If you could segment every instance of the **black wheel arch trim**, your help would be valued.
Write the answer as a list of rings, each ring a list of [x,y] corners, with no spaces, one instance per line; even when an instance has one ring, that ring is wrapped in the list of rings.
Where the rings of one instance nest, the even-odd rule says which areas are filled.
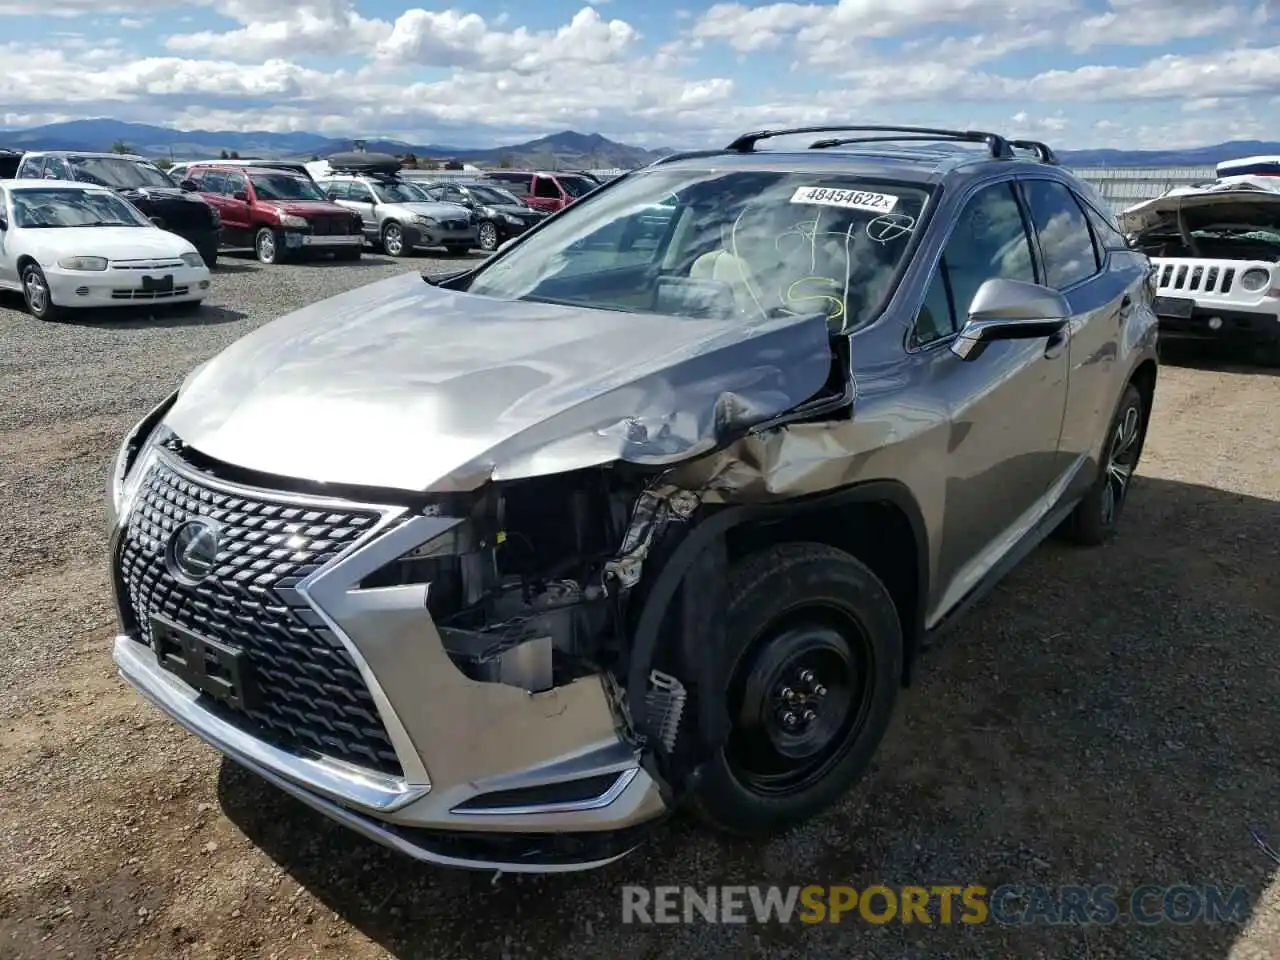
[[[724,652],[724,641],[707,643],[706,629],[723,634],[727,566],[726,535],[741,524],[802,512],[864,503],[887,502],[902,511],[910,524],[916,547],[917,594],[913,625],[905,632],[902,685],[910,685],[912,664],[925,634],[925,615],[930,593],[929,546],[927,530],[920,507],[907,486],[894,480],[873,480],[792,501],[716,507],[696,517],[691,526],[669,525],[647,563],[660,562],[661,568],[644,596],[632,633],[626,696],[637,731],[651,743],[656,743],[643,714],[649,675],[660,647],[662,629],[682,587],[690,602],[682,604],[679,648],[688,676],[698,687],[696,720],[703,747],[719,748],[728,732],[728,717],[723,692],[716,683]]]

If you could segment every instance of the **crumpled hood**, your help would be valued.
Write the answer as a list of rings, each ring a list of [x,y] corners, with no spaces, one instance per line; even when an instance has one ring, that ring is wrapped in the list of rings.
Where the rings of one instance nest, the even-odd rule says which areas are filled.
[[[1258,183],[1263,178],[1233,177],[1203,186],[1178,188],[1160,197],[1133,205],[1119,214],[1119,225],[1126,233],[1139,233],[1157,228],[1176,227],[1180,213],[1189,230],[1210,229],[1216,226],[1228,226],[1240,228],[1280,228],[1280,192],[1273,183]]]
[[[414,490],[469,490],[487,481],[554,473],[618,460],[661,465],[712,449],[747,427],[771,419],[818,393],[829,376],[832,359],[825,317],[785,317],[751,323],[637,314],[498,300],[438,289],[412,272],[348,292],[268,323],[232,345],[191,375],[164,421],[184,442],[209,457],[255,471],[321,482]]]

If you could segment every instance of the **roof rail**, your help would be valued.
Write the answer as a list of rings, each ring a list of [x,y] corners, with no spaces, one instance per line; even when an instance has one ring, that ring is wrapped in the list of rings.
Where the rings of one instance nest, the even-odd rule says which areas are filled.
[[[649,163],[647,167],[654,167],[680,160],[697,159],[721,155],[725,151],[712,149],[708,150],[704,149],[675,152],[661,157]]]
[[[1040,162],[1047,164],[1058,165],[1059,161],[1052,149],[1042,142],[1031,140],[1012,140],[1009,145],[1014,148],[1033,151]]]
[[[1006,139],[995,133],[906,126],[862,125],[822,125],[814,126],[755,131],[741,135],[724,148],[729,151],[745,153],[753,151],[758,141],[781,136],[800,134],[842,132],[855,132],[909,135],[913,139],[926,140],[930,139],[985,143],[995,159],[1012,159],[1014,155]],[[811,147],[820,149],[846,142],[857,142],[857,138],[816,141]],[[904,139],[899,136],[885,139]]]

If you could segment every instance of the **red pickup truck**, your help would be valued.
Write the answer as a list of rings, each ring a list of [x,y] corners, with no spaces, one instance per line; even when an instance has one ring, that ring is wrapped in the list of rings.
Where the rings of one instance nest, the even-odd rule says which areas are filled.
[[[258,260],[266,264],[317,253],[333,253],[337,259],[358,260],[362,254],[364,235],[360,216],[328,200],[312,179],[289,171],[264,167],[224,166],[213,164],[193,164],[186,169],[182,188],[197,192],[220,211],[223,247],[253,248]]]
[[[600,185],[586,177],[577,174],[503,170],[489,172],[483,175],[483,179],[495,182],[513,193],[531,208],[554,213]]]

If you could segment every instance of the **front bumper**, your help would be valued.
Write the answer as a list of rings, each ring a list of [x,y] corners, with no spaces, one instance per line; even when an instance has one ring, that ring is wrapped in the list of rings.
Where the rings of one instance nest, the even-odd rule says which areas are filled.
[[[283,235],[285,249],[290,250],[334,250],[356,248],[362,247],[365,242],[364,233],[337,235],[317,235],[301,231],[285,231]]]
[[[105,271],[72,271],[53,266],[43,268],[53,301],[56,305],[73,308],[121,306],[199,301],[209,295],[211,283],[208,267],[196,267],[163,265],[152,268],[120,269],[112,267]],[[156,280],[172,276],[172,290],[145,289],[147,276]]]
[[[412,230],[414,235],[413,244],[414,248],[427,247],[456,246],[460,247],[464,245],[473,248],[478,246],[478,228],[474,225],[461,229],[447,229],[439,227],[425,227],[417,223],[408,228]]]
[[[600,677],[586,677],[536,696],[511,686],[471,680],[453,664],[424,606],[425,585],[361,590],[359,582],[391,560],[449,530],[457,521],[380,508],[381,520],[360,540],[291,587],[310,616],[325,622],[358,670],[395,751],[400,773],[378,771],[308,750],[283,747],[225,710],[161,665],[138,625],[140,605],[156,602],[155,580],[130,579],[120,560],[132,515],[139,511],[136,499],[115,523],[112,535],[113,578],[122,627],[112,654],[120,673],[136,690],[189,731],[315,809],[377,841],[424,861],[442,865],[519,872],[555,872],[599,867],[630,852],[644,828],[668,812],[662,791],[640,762],[640,754],[622,735],[607,689]],[[136,468],[144,478],[159,462],[213,497],[241,497],[339,513],[354,506],[342,501],[300,498],[232,485],[192,470],[165,451],[150,451]],[[170,499],[164,506],[176,526],[187,514]],[[145,533],[163,551],[153,528]]]
[[[1231,345],[1251,345],[1255,346],[1280,342],[1280,316],[1275,312],[1263,312],[1195,306],[1191,317],[1186,318],[1158,315],[1160,337],[1166,340],[1222,342]]]

